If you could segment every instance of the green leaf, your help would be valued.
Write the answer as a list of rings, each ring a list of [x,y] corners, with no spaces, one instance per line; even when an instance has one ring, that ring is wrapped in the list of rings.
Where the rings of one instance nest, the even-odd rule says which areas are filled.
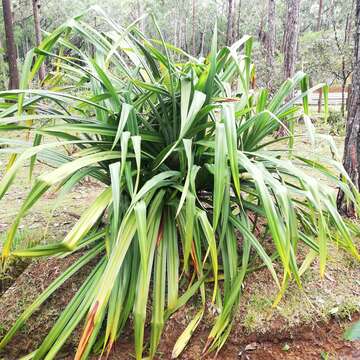
[[[201,210],[198,213],[198,214],[206,239],[208,243],[208,252],[210,253],[212,264],[212,268],[214,276],[214,288],[212,300],[214,302],[216,297],[218,284],[218,268],[217,247],[214,232],[208,219],[205,212]]]
[[[115,138],[113,144],[112,149],[116,146],[122,134],[124,129],[130,113],[133,107],[131,105],[124,103],[121,108],[121,112],[119,120],[118,127]]]
[[[360,339],[360,321],[358,321],[346,330],[344,336],[345,340],[350,341],[355,341]]]
[[[225,187],[225,181],[226,179],[225,174],[227,170],[226,155],[226,145],[225,128],[223,124],[216,124],[215,147],[215,157],[214,188],[214,192],[213,209],[214,207],[213,222],[214,230],[216,230],[221,211],[222,203],[224,197]]]
[[[229,104],[223,105],[223,119],[225,127],[226,136],[227,150],[230,162],[230,166],[234,185],[237,196],[240,198],[240,189],[239,172],[237,154],[237,149],[236,128],[234,112],[233,106]]]
[[[200,322],[202,318],[204,313],[204,309],[200,309],[202,310],[199,310],[191,321],[181,335],[180,335],[175,344],[172,353],[172,357],[173,359],[178,357],[184,349],[187,344],[189,341],[193,333],[196,329]]]

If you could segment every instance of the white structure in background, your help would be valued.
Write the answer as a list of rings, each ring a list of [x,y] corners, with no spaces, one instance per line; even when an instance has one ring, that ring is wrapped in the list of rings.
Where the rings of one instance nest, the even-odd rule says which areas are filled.
[[[342,95],[341,88],[339,87],[330,87],[329,89],[329,93],[328,98],[329,106],[338,107],[340,107],[342,103]],[[318,90],[309,95],[309,105],[312,106],[318,106],[320,91]],[[345,91],[344,95],[345,107],[346,105],[348,94],[348,88],[346,88]],[[323,94],[322,95],[322,106],[324,105],[324,101]],[[300,100],[296,102],[299,103],[303,102]]]

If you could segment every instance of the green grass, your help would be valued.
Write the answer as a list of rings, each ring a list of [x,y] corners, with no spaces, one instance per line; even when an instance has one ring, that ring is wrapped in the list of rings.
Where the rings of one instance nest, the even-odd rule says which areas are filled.
[[[360,296],[358,289],[360,282],[360,265],[351,258],[335,247],[330,247],[329,252],[329,258],[325,277],[319,282],[317,271],[318,264],[316,261],[302,278],[303,290],[295,286],[291,286],[276,308],[271,307],[277,295],[277,289],[266,281],[267,274],[253,274],[248,277],[249,286],[241,301],[237,317],[238,323],[242,324],[246,333],[268,333],[272,331],[287,331],[292,328],[322,321],[327,321],[331,318],[344,319],[351,319],[351,315],[360,311]]]

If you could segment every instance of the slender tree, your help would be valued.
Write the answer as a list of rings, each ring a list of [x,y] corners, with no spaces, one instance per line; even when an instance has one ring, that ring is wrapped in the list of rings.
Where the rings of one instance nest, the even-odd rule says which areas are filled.
[[[341,111],[343,118],[345,115],[345,94],[347,82],[351,75],[353,70],[353,66],[352,62],[348,60],[348,54],[347,49],[349,49],[350,43],[352,38],[350,35],[352,31],[353,15],[355,7],[355,0],[352,0],[351,6],[346,16],[343,36],[340,35],[338,31],[334,13],[334,5],[332,8],[332,18],[334,35],[336,46],[338,50],[338,56],[341,60],[341,70],[336,77],[341,81],[341,92],[342,96],[341,107]]]
[[[183,27],[183,32],[182,30],[183,36],[183,48],[188,52],[189,52],[188,35],[187,36],[188,28],[188,18],[186,17],[184,18]]]
[[[284,35],[283,43],[284,47],[283,49],[284,55],[284,66],[283,70],[285,79],[293,76],[295,71],[295,66],[297,54],[297,50],[299,31],[299,20],[300,0],[286,0],[287,8],[285,28]]]
[[[192,50],[194,57],[196,54],[196,26],[195,22],[196,16],[196,0],[192,0]]]
[[[6,71],[5,71],[3,51],[4,51],[3,45],[1,37],[0,38],[0,89],[4,88],[5,83],[4,79],[6,78]]]
[[[238,0],[237,9],[237,16],[236,33],[236,38],[239,39],[241,35],[241,31],[240,27],[241,23],[241,9],[242,5],[241,0]]]
[[[40,11],[41,5],[40,0],[32,0],[32,5],[34,21],[35,33],[35,40],[36,46],[39,46],[42,40],[41,30],[40,23]],[[43,81],[45,77],[45,66],[43,62],[39,70],[39,77],[40,81]]]
[[[174,45],[176,45],[176,47],[181,48],[181,23],[182,19],[181,18],[181,14],[179,8],[180,5],[178,3],[175,10],[175,13],[177,18],[175,23],[174,36]]]
[[[238,21],[237,16],[237,1],[235,0],[233,0],[234,4],[233,5],[232,24],[232,42],[234,42],[237,40],[238,36],[237,21]]]
[[[318,31],[319,32],[321,28],[321,20],[323,5],[323,0],[319,0],[319,7],[318,11],[317,26],[316,31]]]
[[[200,32],[200,46],[198,54],[199,54],[199,57],[203,57],[204,53],[204,49],[205,39],[206,29],[201,31]]]
[[[317,26],[316,31],[319,32],[321,28],[321,20],[323,4],[323,0],[319,0],[319,7],[318,11]],[[318,93],[319,93],[318,104],[318,112],[321,112],[322,101],[322,97],[323,93],[322,88],[321,88]]]
[[[276,39],[275,24],[276,4],[275,0],[268,0],[268,29],[266,41],[266,48],[267,62],[269,67],[272,68],[274,64],[275,46],[275,37]]]
[[[2,0],[3,10],[4,23],[6,44],[6,56],[8,64],[9,70],[9,89],[15,89],[19,87],[19,78],[17,66],[17,53],[16,46],[14,38],[13,25],[11,6],[11,0]]]
[[[300,0],[286,0],[287,11],[286,12],[286,18],[284,31],[283,44],[284,62],[283,67],[284,79],[290,78],[294,75],[295,71],[295,67],[297,55],[297,51],[299,32],[299,20]],[[286,130],[282,125],[278,130],[275,135],[277,137],[285,136]],[[289,97],[293,97],[293,94],[290,94]]]
[[[360,190],[360,105],[359,107],[360,101],[360,0],[356,0],[356,27],[355,36],[354,59],[354,69],[352,77],[351,91],[350,95],[347,119],[346,128],[346,134],[344,148],[344,154],[343,163],[344,167],[355,186]],[[337,198],[337,204],[340,211],[344,214],[351,217],[355,215],[354,205],[345,200],[344,192],[340,189]]]
[[[227,45],[231,45],[233,41],[233,37],[234,21],[235,14],[234,7],[234,0],[228,0],[228,13],[226,39],[226,43]]]
[[[3,53],[4,49],[3,46],[2,39],[0,36],[0,65],[3,60]]]

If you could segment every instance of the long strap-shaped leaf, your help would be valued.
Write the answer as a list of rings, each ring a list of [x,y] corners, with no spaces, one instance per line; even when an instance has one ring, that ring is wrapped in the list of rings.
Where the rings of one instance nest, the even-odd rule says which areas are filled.
[[[236,194],[240,199],[240,186],[239,173],[237,151],[236,128],[235,119],[233,105],[226,104],[223,108],[223,118],[225,126],[227,149],[229,158],[232,177]]]
[[[222,206],[222,202],[224,197],[226,176],[225,177],[227,167],[226,160],[226,145],[225,128],[223,124],[216,124],[215,143],[215,158],[214,181],[213,212],[213,224],[214,230],[216,230],[219,219]]]

